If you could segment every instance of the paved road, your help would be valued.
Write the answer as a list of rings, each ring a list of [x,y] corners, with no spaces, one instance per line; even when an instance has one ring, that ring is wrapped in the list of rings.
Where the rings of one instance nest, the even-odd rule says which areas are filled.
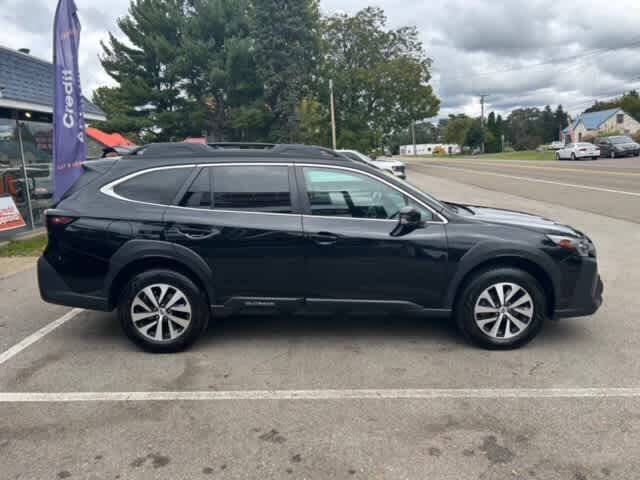
[[[318,318],[233,318],[218,322],[192,350],[178,355],[151,355],[140,352],[122,336],[113,314],[84,312],[78,315],[0,365],[0,479],[206,479],[210,478],[411,479],[628,479],[640,477],[640,389],[640,322],[639,224],[554,204],[555,196],[544,202],[460,183],[421,172],[423,166],[409,171],[410,179],[440,197],[527,210],[573,224],[589,233],[597,244],[605,287],[605,305],[595,316],[546,324],[541,336],[524,349],[510,352],[489,352],[467,346],[446,321],[396,317]],[[33,269],[0,281],[4,306],[0,323],[1,352],[68,311],[42,303],[37,295]],[[270,394],[302,390],[301,399],[274,399]],[[367,389],[386,398],[353,398],[354,390]],[[143,400],[145,392],[166,392],[167,401]],[[205,392],[209,399],[179,400],[190,392]],[[82,392],[89,397],[67,402],[66,392]],[[27,403],[38,393],[48,394],[46,403]],[[631,397],[619,398],[620,387],[633,388]],[[7,392],[20,394],[19,402],[8,400]],[[440,389],[451,389],[456,394],[447,399]],[[600,388],[598,396],[588,396],[592,387]],[[564,399],[552,392],[566,392]]]
[[[523,197],[544,201],[640,223],[640,157],[573,162],[525,161],[492,160],[488,159],[437,159],[417,160],[405,157],[405,161],[418,171],[434,176],[451,179],[501,192],[511,193]]]

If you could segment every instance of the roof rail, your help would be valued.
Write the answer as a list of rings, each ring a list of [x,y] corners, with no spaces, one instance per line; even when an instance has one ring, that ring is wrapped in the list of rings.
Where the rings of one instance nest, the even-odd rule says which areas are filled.
[[[241,143],[227,142],[206,144],[188,143],[181,142],[177,143],[153,143],[140,147],[133,148],[128,152],[123,152],[124,155],[133,156],[164,157],[177,155],[194,157],[199,156],[211,156],[224,150],[247,151],[247,153],[252,150],[254,155],[262,152],[265,154],[279,154],[295,156],[335,158],[344,159],[342,155],[335,151],[324,147],[298,144]]]
[[[277,145],[270,143],[257,143],[229,142],[216,142],[212,143],[208,143],[209,146],[216,149],[270,149],[275,147]]]
[[[179,142],[174,143],[170,142],[163,143],[153,143],[134,149],[128,155],[158,157],[179,155],[198,156],[205,156],[212,153],[213,149],[207,145],[203,144],[199,144]]]

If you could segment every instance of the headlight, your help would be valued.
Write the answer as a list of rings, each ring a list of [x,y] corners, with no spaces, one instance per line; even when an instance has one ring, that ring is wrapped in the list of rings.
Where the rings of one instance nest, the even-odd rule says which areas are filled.
[[[592,256],[595,257],[595,248],[592,242],[588,238],[584,237],[580,238],[563,236],[547,235],[548,238],[556,245],[569,251],[574,252],[584,257]]]

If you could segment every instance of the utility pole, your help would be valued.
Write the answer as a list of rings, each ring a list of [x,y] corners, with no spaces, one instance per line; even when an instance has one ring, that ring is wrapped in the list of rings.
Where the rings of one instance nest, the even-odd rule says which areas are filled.
[[[485,97],[490,96],[487,94],[482,94],[480,95],[481,107],[481,116],[482,138],[482,145],[481,149],[482,153],[485,153],[484,131],[484,113]]]
[[[336,137],[335,114],[334,96],[333,89],[333,80],[331,79],[329,80],[330,98],[331,120],[332,135],[332,139],[333,149],[336,150]]]
[[[417,156],[416,140],[415,131],[415,124],[413,121],[411,124],[412,138],[413,146],[413,150],[414,156]]]

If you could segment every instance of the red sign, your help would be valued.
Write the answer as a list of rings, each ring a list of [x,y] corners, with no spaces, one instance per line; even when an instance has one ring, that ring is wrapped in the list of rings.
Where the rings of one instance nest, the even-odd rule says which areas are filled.
[[[11,196],[7,196],[3,197],[0,197],[0,232],[23,227],[26,225]]]

